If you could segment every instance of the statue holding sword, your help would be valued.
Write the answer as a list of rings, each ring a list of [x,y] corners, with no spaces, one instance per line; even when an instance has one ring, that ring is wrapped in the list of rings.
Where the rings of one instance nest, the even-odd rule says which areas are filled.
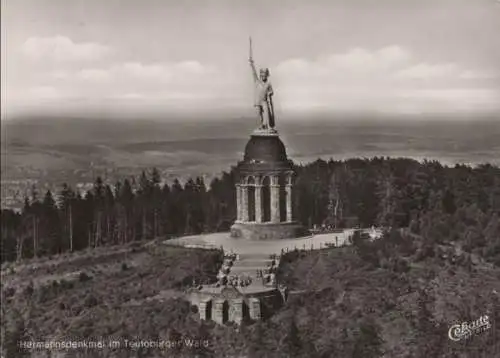
[[[250,37],[250,47],[249,60],[254,80],[255,90],[255,98],[254,105],[257,111],[257,113],[260,119],[260,129],[274,129],[275,125],[274,109],[272,98],[274,94],[272,86],[269,80],[270,73],[268,68],[261,68],[258,75],[252,56],[252,42]]]

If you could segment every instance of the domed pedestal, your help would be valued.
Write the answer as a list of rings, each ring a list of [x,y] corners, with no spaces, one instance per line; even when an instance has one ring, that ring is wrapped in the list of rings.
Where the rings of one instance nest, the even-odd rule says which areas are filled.
[[[254,131],[245,148],[244,160],[238,163],[237,170],[238,177],[236,186],[237,200],[237,220],[231,228],[231,237],[257,240],[271,240],[292,238],[301,236],[305,234],[301,225],[294,221],[292,213],[292,193],[294,170],[293,162],[288,160],[285,147],[276,130],[269,129]]]

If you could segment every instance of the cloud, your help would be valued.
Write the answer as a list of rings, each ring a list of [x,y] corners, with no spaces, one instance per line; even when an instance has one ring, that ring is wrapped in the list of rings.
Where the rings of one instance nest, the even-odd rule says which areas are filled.
[[[453,63],[439,64],[435,64],[421,63],[401,70],[396,73],[394,77],[401,79],[422,79],[447,78],[453,77],[454,78],[459,78],[462,71],[459,66]]]
[[[195,61],[189,61],[153,63],[139,62],[125,62],[112,64],[101,68],[96,67],[78,68],[67,66],[38,77],[32,81],[50,84],[54,90],[51,98],[56,98],[68,91],[72,92],[72,97],[101,103],[105,99],[114,101],[115,103],[119,101],[150,104],[178,101],[186,105],[210,101],[217,101],[217,97],[228,97],[232,95],[232,91],[227,92],[227,78],[218,76],[218,71],[215,67]],[[42,92],[32,91],[30,99],[35,100],[49,97]],[[57,94],[54,89],[58,89]]]
[[[69,70],[59,69],[50,73],[47,78],[51,80],[56,80],[59,82],[63,82],[70,83],[75,85],[79,82],[91,82],[89,83],[97,82],[95,83],[106,82],[111,80],[111,74],[108,70],[104,69],[96,68],[85,68],[77,70],[71,71]]]
[[[172,73],[168,67],[160,64],[144,64],[136,62],[132,63],[126,63],[115,66],[110,69],[110,72],[122,72],[123,74],[131,76],[142,79],[154,79],[161,80],[170,79]]]
[[[94,69],[90,68],[92,69],[83,69],[77,72],[76,75],[79,79],[86,81],[101,82],[110,80],[110,74],[108,71],[101,69]]]
[[[450,79],[451,80],[473,80],[499,78],[499,74],[497,73],[465,68],[455,63],[434,63],[420,62],[407,50],[399,46],[393,45],[373,51],[357,47],[344,52],[321,56],[315,59],[297,58],[289,59],[278,64],[275,69],[274,73],[280,81],[291,83],[295,81],[302,81],[306,78],[312,79],[318,83],[341,81],[345,80],[351,83],[358,80],[365,85],[372,80],[383,80],[387,82],[395,80],[402,81]]]
[[[175,70],[176,70],[193,74],[201,74],[209,72],[213,72],[213,68],[208,66],[204,66],[198,62],[196,61],[185,61],[177,63],[173,66],[174,71]]]
[[[54,87],[50,86],[37,86],[32,88],[31,88],[27,91],[28,97],[29,97],[42,100],[52,99],[56,99],[61,97],[62,95],[63,94]]]
[[[280,99],[280,107],[284,110],[305,110],[320,109],[349,111],[353,110],[404,113],[435,112],[500,110],[500,91],[495,89],[470,88],[417,89],[406,87],[375,91],[368,89],[353,89],[332,88],[326,91],[290,90],[283,93]]]
[[[404,47],[394,45],[374,50],[357,47],[342,53],[327,54],[316,58],[291,58],[271,67],[271,79],[275,88],[275,107],[277,112],[291,110],[311,110],[318,108],[329,110],[369,110],[403,112],[414,112],[432,110],[465,110],[500,109],[499,92],[491,78],[495,73],[464,67],[457,63],[435,63],[423,62]],[[30,100],[62,99],[102,105],[127,105],[167,107],[176,106],[187,110],[216,104],[220,106],[230,105],[252,107],[252,87],[247,72],[224,69],[224,73],[210,64],[191,60],[176,62],[118,62],[100,66],[58,66],[56,71],[32,77],[32,88],[29,92]],[[19,89],[17,98],[23,100],[23,88]],[[36,83],[45,85],[37,88]]]
[[[119,94],[111,96],[111,99],[120,100],[120,99],[133,100],[137,100],[144,99],[147,97],[143,94],[137,93],[122,93],[124,94]]]
[[[410,67],[400,70],[394,74],[394,78],[416,80],[446,79],[457,80],[478,80],[493,79],[498,77],[498,73],[492,72],[466,69],[455,63],[432,64],[426,63],[420,63]]]
[[[63,80],[69,82],[75,81],[100,82],[125,81],[123,80],[137,81],[134,83],[156,83],[164,85],[167,82],[183,81],[177,85],[181,85],[187,81],[194,81],[202,79],[209,75],[216,73],[216,69],[211,66],[202,64],[196,61],[182,61],[171,63],[153,63],[127,62],[114,64],[105,68],[85,68],[73,71],[59,69],[51,73],[52,78],[58,80]]]
[[[214,72],[214,67],[203,65],[196,61],[180,61],[182,62],[170,63],[141,63],[139,62],[125,63],[113,66],[109,71],[123,75],[130,76],[140,79],[151,80],[158,80],[165,81],[181,79],[185,76],[199,76],[209,74]]]
[[[22,46],[21,51],[27,56],[32,59],[41,59],[39,58],[49,59],[58,62],[91,61],[98,60],[109,54],[110,48],[101,44],[93,42],[88,42],[76,43],[67,37],[58,35],[53,37],[31,37],[26,40]]]
[[[483,79],[496,79],[500,77],[500,74],[492,71],[480,71],[464,70],[459,75],[460,79],[472,80]]]
[[[468,68],[452,62],[434,63],[423,62],[403,47],[395,45],[372,51],[358,47],[345,52],[326,55],[313,59],[295,58],[280,62],[273,73],[276,90],[276,99],[280,108],[305,110],[315,108],[347,110],[348,109],[370,110],[419,111],[447,109],[453,111],[457,109],[500,109],[500,91],[490,79],[495,77],[495,73]],[[461,105],[455,105],[458,100]]]
[[[344,68],[358,71],[360,70],[364,71],[369,70],[383,69],[403,63],[404,63],[411,59],[411,55],[408,51],[398,46],[395,45],[391,46],[385,47],[375,51],[371,51],[361,48],[354,48],[343,54],[334,54],[328,57],[327,57],[326,65],[338,68]]]
[[[139,93],[135,92],[125,92],[121,93],[119,92],[108,96],[109,99],[114,100],[131,100],[144,103],[163,103],[170,102],[168,103],[177,102],[183,105],[194,105],[203,102],[208,102],[216,100],[220,97],[220,93],[204,91],[181,91],[173,89],[170,91],[152,91]]]
[[[278,64],[275,70],[278,76],[282,77],[311,76],[318,76],[322,77],[327,76],[341,77],[347,75],[351,76],[360,74],[364,76],[370,73],[376,75],[386,71],[391,68],[405,65],[412,57],[411,53],[400,46],[392,45],[375,51],[371,51],[361,48],[353,48],[344,53],[332,54],[318,57],[317,59],[312,60],[301,58],[289,59]]]
[[[50,76],[52,79],[61,80],[65,80],[71,77],[72,74],[69,71],[65,70],[56,70],[51,73]]]
[[[478,106],[490,106],[497,107],[500,102],[500,91],[495,89],[477,88],[449,88],[445,89],[433,89],[411,90],[406,91],[397,95],[401,98],[412,99],[419,99],[430,100],[436,102],[445,102],[453,105],[454,106],[465,106],[469,105]]]

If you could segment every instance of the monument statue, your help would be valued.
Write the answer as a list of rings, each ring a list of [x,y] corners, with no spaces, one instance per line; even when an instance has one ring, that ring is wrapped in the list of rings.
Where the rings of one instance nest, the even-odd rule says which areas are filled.
[[[250,45],[249,60],[254,80],[255,90],[255,98],[254,105],[257,111],[258,116],[260,119],[260,130],[273,130],[275,126],[275,122],[273,102],[272,98],[274,94],[272,86],[269,80],[270,73],[268,68],[261,68],[258,76],[252,55],[252,42],[250,37]]]

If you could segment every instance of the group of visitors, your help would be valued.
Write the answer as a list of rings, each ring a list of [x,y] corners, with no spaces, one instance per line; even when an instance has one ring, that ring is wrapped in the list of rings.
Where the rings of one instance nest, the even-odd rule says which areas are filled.
[[[235,261],[239,259],[239,255],[234,253],[229,253],[224,255],[224,262],[217,276],[218,280],[216,287],[226,286],[239,287],[246,287],[252,283],[252,278],[248,276],[232,275],[230,277],[231,268],[234,264],[234,260]]]

